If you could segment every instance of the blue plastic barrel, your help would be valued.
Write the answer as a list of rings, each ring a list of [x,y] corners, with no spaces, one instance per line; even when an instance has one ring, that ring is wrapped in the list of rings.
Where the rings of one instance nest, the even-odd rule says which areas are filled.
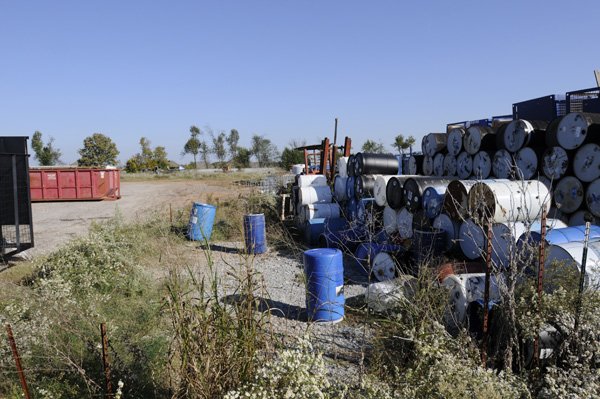
[[[305,222],[304,228],[304,232],[305,242],[309,245],[313,245],[318,242],[319,238],[325,230],[325,226],[326,218],[315,218],[309,220]]]
[[[344,309],[345,299],[343,291],[343,256],[341,251],[337,249],[321,248],[304,251],[304,270],[306,278],[306,297],[307,317],[309,321],[322,322],[337,322],[342,320],[344,316]]]
[[[548,230],[546,234],[546,242],[552,245],[557,245],[572,242],[584,241],[585,237],[585,225],[577,226]],[[541,238],[541,233],[539,231],[530,231],[530,236],[527,242],[532,245],[539,245]],[[592,225],[590,227],[590,240],[600,238],[600,226]],[[522,236],[525,241],[527,232]]]
[[[264,214],[249,214],[244,216],[244,234],[246,253],[251,254],[261,254],[267,251],[265,220]]]
[[[211,237],[216,211],[216,207],[209,204],[194,202],[191,210],[187,233],[188,239],[195,241],[208,241]]]
[[[346,182],[346,192],[347,200],[350,200],[355,199],[355,177],[353,176],[349,176]]]

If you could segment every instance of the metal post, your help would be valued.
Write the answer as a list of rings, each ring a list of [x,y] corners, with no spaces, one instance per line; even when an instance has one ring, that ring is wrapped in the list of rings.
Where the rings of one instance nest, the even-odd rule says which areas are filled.
[[[338,118],[335,118],[334,136],[334,140],[333,144],[336,145],[337,141],[337,132],[338,122]]]
[[[547,218],[545,206],[542,211],[541,226],[541,239],[539,249],[539,260],[538,269],[537,284],[538,306],[538,313],[540,313],[542,308],[543,288],[543,282],[545,267],[545,248],[546,226],[546,222]],[[535,335],[534,344],[534,361],[536,365],[539,364],[539,333]]]
[[[576,310],[574,328],[574,333],[576,333],[578,329],[579,321],[582,305],[582,300],[583,292],[585,284],[586,268],[587,256],[589,239],[590,231],[590,221],[586,221],[585,235],[580,274],[579,287],[578,296],[576,306]]]
[[[171,227],[173,224],[173,217],[172,208],[172,204],[169,204],[169,208],[170,222]]]
[[[19,210],[19,200],[17,178],[17,172],[16,155],[12,154],[12,167],[13,189],[14,213],[15,232],[16,248],[19,251],[21,246],[20,235]]]
[[[10,324],[6,324],[6,328],[8,336],[9,344],[11,348],[17,371],[23,391],[24,395],[26,399],[30,399],[30,395],[26,381],[25,375],[22,367],[20,358],[16,344]]]
[[[491,275],[492,241],[492,227],[493,227],[491,219],[488,221],[487,238],[487,245],[486,268],[485,276],[483,312],[483,327],[482,348],[481,357],[484,368],[487,363],[487,355],[489,336],[488,330],[489,324],[488,325],[489,317],[489,303],[490,281]]]
[[[105,377],[106,391],[106,398],[112,398],[113,396],[112,391],[112,387],[110,375],[110,364],[108,352],[108,346],[107,329],[105,323],[101,323],[100,328],[101,332],[102,346],[102,352],[103,368]]]

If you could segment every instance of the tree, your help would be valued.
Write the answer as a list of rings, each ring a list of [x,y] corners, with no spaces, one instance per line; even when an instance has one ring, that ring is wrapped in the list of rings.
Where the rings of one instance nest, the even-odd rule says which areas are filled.
[[[42,133],[36,130],[33,135],[31,144],[33,149],[35,153],[35,157],[41,166],[50,166],[54,165],[60,161],[61,152],[53,147],[54,138],[51,137],[47,144],[45,146],[42,139]]]
[[[168,169],[169,163],[165,147],[159,146],[152,150],[150,141],[146,137],[141,137],[139,143],[141,148],[141,152],[134,155],[126,162],[126,172],[133,173],[145,170]]]
[[[259,135],[254,135],[252,138],[252,145],[250,150],[253,156],[255,156],[259,164],[259,167],[267,166],[275,161],[277,157],[277,150],[276,146],[272,144],[270,140],[263,137]]]
[[[182,155],[189,154],[193,155],[194,161],[194,168],[196,168],[197,164],[196,160],[201,148],[201,143],[198,138],[202,133],[200,129],[196,126],[192,125],[189,130],[190,130],[190,137],[184,145],[184,149]]]
[[[117,164],[117,157],[119,153],[115,143],[108,137],[100,133],[94,133],[94,134],[84,139],[83,148],[79,150],[80,158],[78,161],[78,166],[99,167],[104,167],[107,165],[113,165]]]
[[[372,140],[368,140],[363,144],[362,149],[362,151],[368,153],[384,153],[385,151],[384,145],[382,143],[378,143]]]
[[[226,152],[225,145],[226,137],[224,132],[221,132],[217,137],[213,135],[212,139],[213,143],[213,151],[220,163],[223,164],[226,156]]]
[[[304,164],[304,154],[302,151],[293,149],[296,147],[290,148],[286,147],[283,151],[281,155],[280,165],[282,168],[287,170],[291,168],[292,165],[297,164]]]
[[[160,169],[168,169],[169,167],[169,163],[166,150],[164,146],[158,146],[154,149],[153,154],[153,160],[156,166]]]
[[[238,152],[239,132],[235,129],[231,129],[226,141],[227,141],[229,148],[229,152],[232,159],[234,159],[236,156]]]
[[[399,153],[404,154],[404,150],[409,149],[415,143],[415,139],[413,136],[409,136],[405,140],[405,137],[401,134],[399,134],[399,135],[395,137],[395,142],[391,145],[395,148],[396,148]]]
[[[250,162],[251,152],[249,149],[242,147],[238,147],[237,149],[237,153],[233,160],[235,167],[239,169],[246,168],[250,166]]]
[[[200,142],[199,151],[201,155],[206,168],[208,168],[208,157],[210,153],[210,149],[208,145],[203,141],[204,142]]]

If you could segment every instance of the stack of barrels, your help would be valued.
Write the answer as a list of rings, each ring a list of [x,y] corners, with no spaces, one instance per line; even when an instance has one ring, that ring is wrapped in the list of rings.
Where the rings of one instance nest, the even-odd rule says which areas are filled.
[[[552,121],[539,121],[519,119],[501,123],[494,127],[475,125],[468,127],[454,127],[446,133],[431,133],[425,136],[422,142],[423,160],[418,174],[440,177],[457,177],[464,180],[498,179],[521,180],[538,179],[548,187],[554,200],[552,214],[569,225],[581,225],[587,212],[600,221],[600,114],[573,112]]]

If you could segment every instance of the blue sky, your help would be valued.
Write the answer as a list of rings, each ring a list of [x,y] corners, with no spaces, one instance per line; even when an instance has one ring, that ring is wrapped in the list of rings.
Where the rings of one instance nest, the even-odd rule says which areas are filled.
[[[293,139],[306,139],[310,144],[332,135],[334,118],[339,117],[339,135],[352,137],[356,149],[367,139],[376,139],[390,148],[394,136],[400,133],[420,138],[428,132],[444,130],[446,123],[511,113],[511,103],[546,95],[595,86],[593,69],[600,69],[600,48],[597,24],[592,22],[600,13],[599,1],[419,1],[225,1],[0,1],[0,135],[32,135],[35,129],[54,139],[67,164],[76,160],[84,138],[95,132],[102,132],[116,141],[122,162],[139,150],[139,137],[149,137],[153,146],[164,145],[171,159],[181,163],[192,158],[179,156],[192,124],[211,127],[214,131],[239,129],[242,145],[249,145],[251,134],[263,134],[281,149]]]

